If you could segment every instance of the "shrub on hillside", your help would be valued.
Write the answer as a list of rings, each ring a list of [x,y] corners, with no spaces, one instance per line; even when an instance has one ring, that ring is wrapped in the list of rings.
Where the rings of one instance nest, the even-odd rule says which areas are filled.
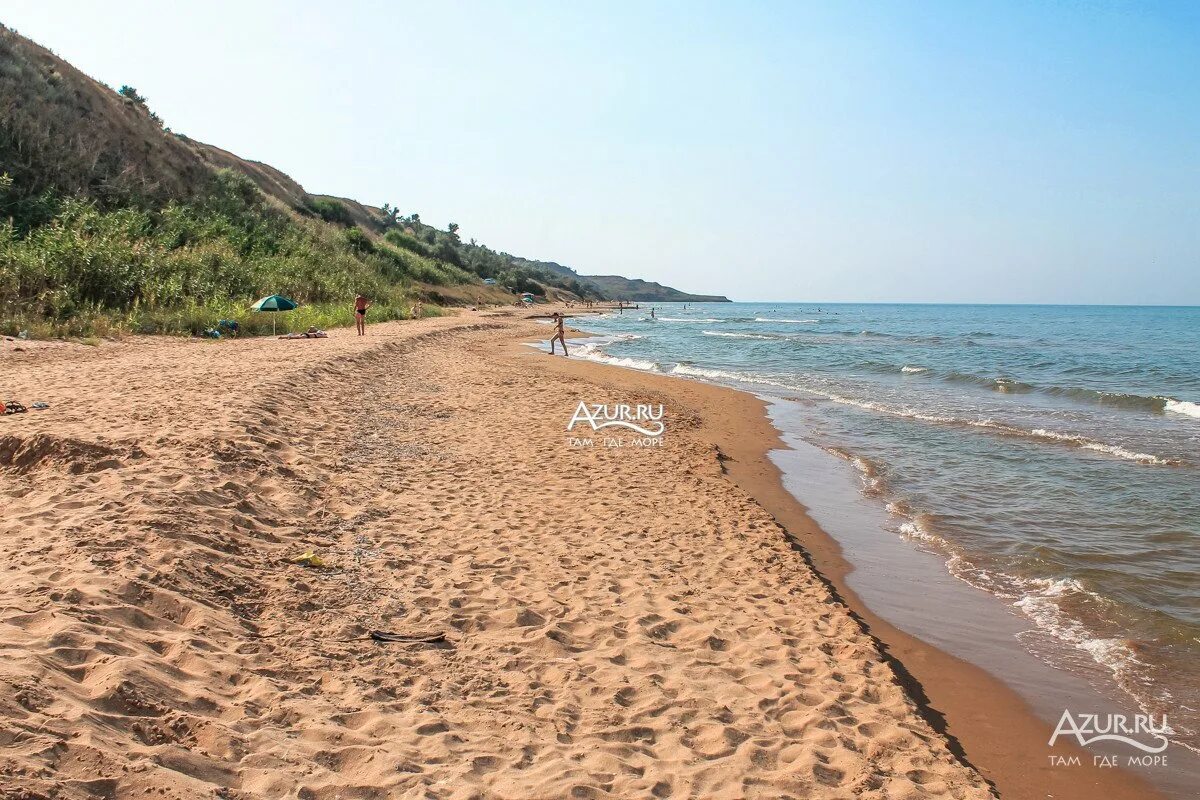
[[[306,196],[304,201],[307,209],[311,212],[327,222],[347,226],[353,222],[349,209],[342,203],[334,199]]]
[[[408,234],[396,229],[391,229],[385,234],[384,239],[388,242],[396,246],[427,257],[430,255],[429,248],[422,242]]]
[[[374,253],[375,249],[373,242],[361,229],[356,226],[352,226],[342,232],[342,238],[345,246],[353,252],[363,255]]]
[[[149,108],[146,98],[138,93],[133,86],[123,85],[118,92],[122,96],[131,101],[148,115],[160,128],[164,125],[162,119]]]
[[[140,105],[146,106],[146,100],[134,87],[127,85],[122,85],[118,92],[121,95],[131,100]]]
[[[442,240],[435,249],[434,255],[440,260],[454,265],[460,267],[464,266],[464,262],[456,247],[450,241]]]

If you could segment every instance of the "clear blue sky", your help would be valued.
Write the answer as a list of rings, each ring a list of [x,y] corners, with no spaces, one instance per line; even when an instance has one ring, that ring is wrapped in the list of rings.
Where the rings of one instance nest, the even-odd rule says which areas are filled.
[[[588,274],[613,272],[748,300],[1200,303],[1200,3],[1020,2],[546,3],[260,2],[252,0],[183,3],[10,0],[0,8],[0,21],[50,48],[98,80],[135,85],[172,129],[283,169],[311,191],[395,204],[433,224],[460,223],[463,235],[518,255],[560,261]]]

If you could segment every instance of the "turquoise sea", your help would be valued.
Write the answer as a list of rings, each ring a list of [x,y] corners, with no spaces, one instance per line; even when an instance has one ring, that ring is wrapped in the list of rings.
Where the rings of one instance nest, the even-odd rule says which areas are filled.
[[[1099,674],[1147,711],[1169,712],[1176,741],[1194,749],[1200,744],[1200,414],[1200,308],[735,303],[731,304],[665,304],[601,316],[574,320],[595,336],[573,348],[572,356],[725,384],[802,404],[803,413],[788,433],[852,463],[859,471],[862,493],[887,509],[886,533],[938,554],[954,576],[997,597],[1029,625],[1017,644],[1058,668]]]

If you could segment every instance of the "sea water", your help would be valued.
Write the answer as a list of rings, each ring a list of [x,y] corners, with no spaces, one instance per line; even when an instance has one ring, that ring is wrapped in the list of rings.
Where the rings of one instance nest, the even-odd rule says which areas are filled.
[[[1175,742],[1194,749],[1200,746],[1200,347],[1200,308],[733,303],[657,305],[653,319],[648,306],[576,322],[598,336],[572,348],[572,356],[731,385],[799,405],[801,412],[777,417],[785,432],[852,464],[860,476],[860,492],[885,511],[879,524],[886,533],[942,557],[951,575],[996,597],[1024,622],[1012,642],[1046,662],[1122,692],[1147,711],[1168,714]]]

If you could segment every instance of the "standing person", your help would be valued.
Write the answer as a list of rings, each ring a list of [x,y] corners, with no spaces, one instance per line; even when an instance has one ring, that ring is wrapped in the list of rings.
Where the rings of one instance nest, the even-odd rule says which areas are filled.
[[[562,344],[563,354],[568,357],[567,346],[565,342],[564,323],[564,317],[557,311],[551,315],[551,319],[555,322],[556,329],[550,340],[550,354],[553,355],[555,351],[555,342],[556,340]]]
[[[655,319],[655,308],[651,307],[650,313],[651,319]]]
[[[371,304],[365,297],[360,294],[356,295],[354,309],[356,325],[357,335],[361,336],[365,335],[365,318],[367,310]]]

